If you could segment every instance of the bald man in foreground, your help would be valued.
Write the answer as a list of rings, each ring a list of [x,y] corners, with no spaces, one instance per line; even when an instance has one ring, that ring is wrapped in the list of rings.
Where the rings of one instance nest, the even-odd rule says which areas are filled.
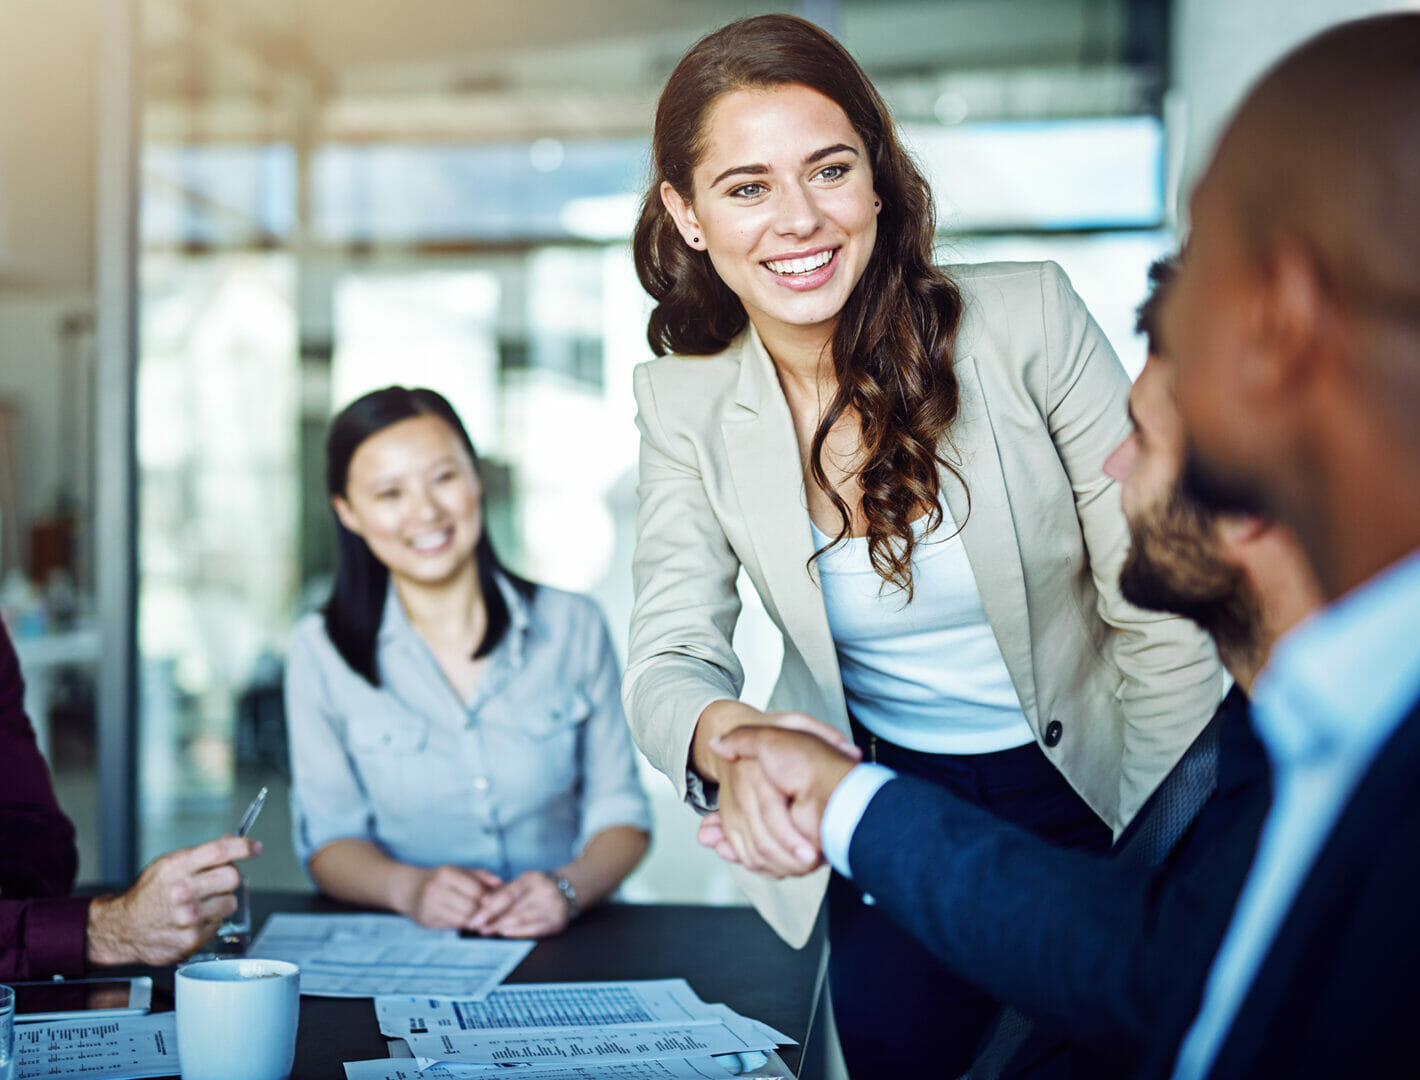
[[[1274,796],[1252,867],[1172,1075],[1178,1078],[1416,1075],[1415,1019],[1420,1007],[1420,624],[1420,12],[1357,21],[1326,32],[1280,62],[1247,97],[1191,198],[1193,226],[1182,273],[1163,315],[1189,444],[1189,474],[1214,506],[1268,511],[1295,529],[1331,606],[1284,640],[1255,690],[1253,718],[1273,764]]]

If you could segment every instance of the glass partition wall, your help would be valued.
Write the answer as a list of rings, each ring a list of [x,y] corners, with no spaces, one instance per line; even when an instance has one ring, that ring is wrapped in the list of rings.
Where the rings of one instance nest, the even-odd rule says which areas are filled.
[[[597,598],[622,649],[630,610],[637,448],[630,369],[650,355],[644,336],[647,302],[634,275],[627,243],[643,182],[654,97],[678,55],[705,30],[771,4],[613,5],[587,26],[583,5],[529,2],[521,33],[499,6],[437,0],[351,9],[346,4],[143,0],[143,80],[137,401],[139,859],[233,828],[245,804],[263,783],[273,789],[257,831],[267,850],[250,871],[258,887],[308,887],[290,847],[282,680],[291,625],[325,600],[334,544],[323,472],[324,429],[334,411],[364,391],[392,383],[434,386],[457,406],[484,458],[490,527],[502,556],[524,575]],[[1001,4],[862,3],[809,4],[834,26],[883,87],[940,194],[943,260],[1052,257],[1064,265],[1133,369],[1143,360],[1129,327],[1148,261],[1171,243],[1163,212],[1163,4],[1015,1]],[[622,890],[629,898],[734,903],[737,895],[715,857],[700,850],[666,780],[646,767],[658,828],[650,859]],[[779,659],[777,636],[749,589],[739,632],[752,700],[765,698]]]

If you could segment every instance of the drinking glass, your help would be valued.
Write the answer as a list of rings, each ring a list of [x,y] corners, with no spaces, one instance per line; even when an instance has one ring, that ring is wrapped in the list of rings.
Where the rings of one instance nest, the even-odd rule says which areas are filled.
[[[0,986],[0,1080],[14,1080],[16,1073],[16,1062],[14,992],[9,986]]]
[[[244,957],[251,940],[251,913],[250,890],[248,881],[244,875],[234,894],[238,905],[235,911],[224,920],[214,936],[191,957],[188,962],[221,958],[226,959]]]

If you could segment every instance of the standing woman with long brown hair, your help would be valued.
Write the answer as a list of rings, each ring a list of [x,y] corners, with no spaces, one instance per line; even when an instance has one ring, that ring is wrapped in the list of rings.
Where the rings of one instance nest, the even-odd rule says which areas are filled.
[[[1116,584],[1128,537],[1117,494],[1100,467],[1127,429],[1128,376],[1061,271],[1052,264],[998,264],[941,271],[932,265],[935,217],[929,188],[900,143],[886,105],[851,56],[825,31],[789,15],[742,19],[704,38],[683,57],[660,97],[653,138],[653,173],[633,242],[638,274],[656,303],[647,333],[658,358],[635,371],[642,447],[634,606],[624,701],[638,743],[699,811],[714,810],[718,851],[747,870],[736,878],[769,922],[795,945],[808,939],[826,883],[829,891],[830,979],[841,1039],[852,1076],[959,1074],[996,1006],[936,963],[817,858],[818,839],[795,833],[785,801],[750,760],[724,761],[710,747],[715,735],[744,724],[791,725],[858,746],[899,771],[927,777],[1060,844],[1103,849],[1207,721],[1222,691],[1212,646],[1182,620],[1147,615],[1123,602]],[[738,700],[744,677],[730,642],[740,608],[735,580],[743,567],[784,638],[784,662],[766,713]]]

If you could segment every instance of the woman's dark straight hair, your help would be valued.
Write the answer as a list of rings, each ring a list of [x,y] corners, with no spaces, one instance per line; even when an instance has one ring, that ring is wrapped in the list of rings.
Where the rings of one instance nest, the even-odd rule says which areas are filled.
[[[363,539],[344,527],[336,514],[337,563],[332,592],[322,611],[327,636],[348,666],[377,688],[381,683],[376,654],[376,639],[384,613],[389,577],[388,569],[373,555]],[[461,420],[445,397],[430,389],[392,386],[365,394],[345,407],[331,423],[326,445],[326,474],[328,495],[345,497],[350,462],[359,446],[369,437],[402,420],[431,415],[443,420],[460,439],[477,470],[479,457]],[[487,616],[486,629],[473,658],[485,657],[501,642],[510,624],[510,614],[497,580],[503,578],[525,598],[531,599],[537,586],[506,569],[497,558],[484,525],[475,547],[475,560]]]
[[[935,212],[928,184],[902,144],[886,104],[854,58],[827,32],[800,17],[777,13],[738,20],[703,38],[679,61],[660,97],[653,127],[651,176],[633,238],[633,255],[640,282],[656,302],[648,323],[647,337],[654,354],[714,355],[746,327],[747,314],[736,294],[719,278],[706,251],[688,248],[660,197],[661,183],[667,181],[684,200],[693,204],[693,173],[706,147],[708,115],[720,97],[730,92],[802,85],[838,104],[864,144],[881,206],[874,251],[840,315],[830,346],[838,388],[819,421],[809,452],[808,471],[839,512],[843,526],[829,547],[850,535],[850,509],[829,483],[822,461],[825,440],[836,421],[852,408],[860,416],[863,460],[859,473],[870,560],[882,579],[912,593],[911,560],[915,542],[913,520],[925,510],[929,532],[942,523],[938,467],[945,467],[965,486],[961,473],[939,451],[960,408],[952,349],[964,302],[954,282],[933,263]]]

